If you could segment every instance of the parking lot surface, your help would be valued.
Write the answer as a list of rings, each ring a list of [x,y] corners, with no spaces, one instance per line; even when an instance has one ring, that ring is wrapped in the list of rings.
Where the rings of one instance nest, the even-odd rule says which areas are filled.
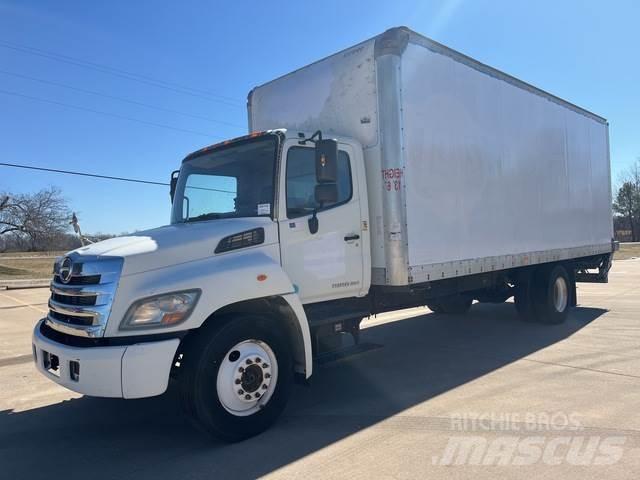
[[[0,291],[0,479],[211,479],[267,477],[272,478],[528,478],[640,478],[640,260],[615,261],[609,284],[579,284],[579,304],[564,325],[548,326],[520,322],[512,304],[474,305],[466,316],[439,316],[422,307],[366,319],[361,339],[383,347],[318,367],[309,386],[297,386],[285,414],[270,431],[239,444],[224,445],[193,429],[180,413],[175,386],[160,397],[138,400],[87,398],[59,387],[36,372],[31,359],[31,328],[46,313],[47,288]]]

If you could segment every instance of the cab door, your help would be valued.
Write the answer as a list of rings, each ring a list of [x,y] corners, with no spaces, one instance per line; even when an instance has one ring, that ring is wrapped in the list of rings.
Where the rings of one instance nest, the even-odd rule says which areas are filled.
[[[281,171],[279,212],[280,244],[282,265],[296,288],[303,304],[339,298],[359,296],[363,294],[363,246],[360,197],[358,190],[358,173],[353,162],[354,156],[353,148],[346,144],[339,143],[337,186],[338,193],[336,202],[319,207],[315,200],[316,177],[315,172],[315,156],[313,144],[304,146],[290,140],[285,146]],[[317,211],[318,231],[314,234],[310,232],[309,221],[315,209]]]

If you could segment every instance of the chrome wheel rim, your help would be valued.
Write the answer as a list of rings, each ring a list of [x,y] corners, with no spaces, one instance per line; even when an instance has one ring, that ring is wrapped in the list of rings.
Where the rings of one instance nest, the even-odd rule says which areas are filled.
[[[559,276],[556,279],[554,283],[553,298],[555,310],[559,312],[563,312],[566,309],[568,301],[568,288],[567,283],[563,277]]]
[[[222,360],[217,376],[216,387],[219,401],[228,412],[236,416],[247,416],[255,413],[264,407],[273,395],[277,383],[278,367],[276,357],[272,349],[263,341],[250,339],[239,343],[230,349]]]

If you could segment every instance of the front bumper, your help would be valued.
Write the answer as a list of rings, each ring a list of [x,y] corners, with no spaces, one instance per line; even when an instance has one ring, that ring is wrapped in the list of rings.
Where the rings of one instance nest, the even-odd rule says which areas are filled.
[[[75,347],[56,342],[44,336],[41,331],[43,319],[35,326],[32,338],[34,357],[37,369],[44,375],[53,381],[71,390],[90,396],[124,398],[142,398],[161,394],[166,390],[175,353],[180,342],[179,338],[119,346]]]

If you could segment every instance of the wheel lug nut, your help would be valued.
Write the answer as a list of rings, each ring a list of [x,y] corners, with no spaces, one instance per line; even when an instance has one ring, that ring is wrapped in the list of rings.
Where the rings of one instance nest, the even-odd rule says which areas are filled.
[[[238,389],[238,394],[241,395],[245,394],[244,393],[244,392],[241,388],[239,391]]]
[[[236,379],[235,382],[236,386],[237,385],[241,383],[241,380],[240,379]]]
[[[262,366],[263,369],[265,369],[269,368],[269,365],[266,363],[265,362]]]
[[[271,378],[271,374],[267,373],[265,374],[265,378]]]
[[[247,359],[246,362],[247,365],[251,365],[253,363],[251,359]]]
[[[260,396],[260,393],[255,393],[255,398],[260,398],[261,394]]]
[[[255,362],[256,363],[261,363],[261,361],[260,357],[256,357]]]
[[[247,400],[251,400],[251,395],[247,394],[246,396],[245,394],[245,399]]]
[[[242,367],[240,367],[239,370],[240,373],[243,373],[244,372],[244,368]]]
[[[266,384],[263,384],[262,387],[262,389],[266,390],[268,388]]]

